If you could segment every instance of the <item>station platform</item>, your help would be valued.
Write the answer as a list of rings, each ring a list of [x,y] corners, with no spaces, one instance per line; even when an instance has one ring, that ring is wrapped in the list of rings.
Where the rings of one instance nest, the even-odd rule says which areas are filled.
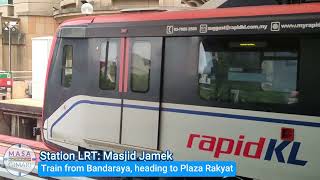
[[[33,99],[29,98],[24,98],[21,99],[0,100],[0,134],[4,134],[22,138],[29,139],[33,139],[32,132],[33,127],[42,127],[42,107],[43,101]],[[34,140],[41,141],[41,136],[37,135]]]
[[[16,99],[4,100],[0,100],[0,110],[6,112],[16,113],[29,115],[30,116],[41,116],[42,112],[42,108],[43,102],[41,101],[29,98],[24,98],[22,99]]]
[[[83,179],[91,179],[84,177],[38,177],[37,173],[38,171],[38,164],[31,173],[27,175],[22,177],[18,177],[11,174],[5,169],[3,162],[3,157],[7,149],[11,146],[17,144],[23,144],[29,146],[35,152],[37,159],[37,163],[39,160],[39,155],[41,151],[51,151],[41,140],[41,138],[38,134],[37,141],[20,138],[17,138],[23,136],[23,130],[18,130],[20,126],[19,125],[21,120],[26,118],[33,119],[38,123],[35,124],[37,127],[41,127],[42,121],[41,122],[42,116],[42,107],[43,101],[36,100],[29,98],[23,98],[25,99],[20,99],[0,100],[0,112],[5,116],[9,117],[11,124],[11,136],[5,135],[0,134],[0,180],[2,179],[2,177],[9,179],[14,179],[33,180],[56,179],[74,180]]]
[[[7,148],[13,145],[18,144],[24,144],[28,146],[34,150],[37,155],[40,151],[50,151],[50,150],[44,143],[40,141],[36,141],[19,138],[0,134],[0,156],[4,154]]]

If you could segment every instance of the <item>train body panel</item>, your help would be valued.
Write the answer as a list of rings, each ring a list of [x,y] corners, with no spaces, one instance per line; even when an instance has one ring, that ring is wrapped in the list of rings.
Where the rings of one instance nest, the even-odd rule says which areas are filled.
[[[260,179],[268,179],[272,173],[272,179],[316,179],[320,175],[316,171],[320,161],[316,154],[319,152],[319,146],[314,145],[314,141],[307,141],[304,139],[311,139],[319,133],[319,127],[312,127],[270,122],[259,121],[259,118],[290,120],[298,121],[319,122],[319,117],[309,117],[276,113],[269,113],[250,111],[234,110],[219,108],[207,108],[196,106],[172,104],[164,104],[165,109],[162,113],[160,139],[161,149],[171,149],[174,155],[177,160],[229,160],[236,161],[238,165],[238,173],[243,176],[254,177]],[[294,129],[296,134],[294,141],[287,144],[286,141],[281,140],[281,129],[285,127]],[[227,117],[231,114],[237,117]],[[254,117],[255,121],[247,117]]]
[[[162,107],[158,150],[162,151],[171,150],[174,154],[175,160],[230,160],[238,162],[238,173],[243,176],[248,176],[263,179],[268,178],[272,172],[274,178],[289,179],[299,179],[303,178],[314,179],[319,176],[317,169],[320,161],[317,155],[320,149],[313,141],[308,141],[304,139],[312,139],[318,135],[320,123],[318,117],[238,110],[163,103]],[[90,143],[90,140],[113,144],[117,142],[107,138],[120,132],[106,131],[111,127],[121,128],[118,122],[114,127],[110,119],[120,116],[121,102],[113,99],[84,96],[77,96],[70,99],[56,112],[46,122],[49,128],[45,140],[74,151],[80,146],[95,149],[103,149],[121,151],[121,148]],[[139,122],[148,116],[144,114],[136,114],[141,110],[145,110],[148,106],[150,112],[158,112],[152,102],[131,101],[126,105],[131,105],[132,112],[128,111],[130,117],[135,117],[130,121]],[[149,124],[144,125],[137,123],[133,127],[134,132],[126,131],[126,125],[122,125],[122,139],[125,135],[132,136],[134,140],[139,140],[136,134],[154,133],[158,134],[158,130],[152,131],[146,128]],[[158,148],[151,148],[143,144],[139,145],[121,140],[122,148],[128,148],[137,150],[156,151]],[[293,141],[281,141],[281,129],[285,128],[294,128],[296,136]],[[94,128],[96,132],[84,130]],[[136,143],[147,142],[142,135],[143,140]],[[306,125],[298,125],[302,121]],[[280,119],[283,123],[277,123]],[[64,114],[65,118],[61,119]]]
[[[320,62],[320,17],[319,2],[305,5],[266,6],[264,12],[262,7],[239,8],[182,12],[167,12],[135,13],[128,16],[127,20],[121,15],[82,18],[62,24],[59,28],[53,47],[52,57],[48,72],[43,116],[44,120],[43,136],[47,144],[56,148],[75,151],[82,149],[123,151],[128,149],[141,151],[143,150],[155,152],[171,150],[176,160],[231,160],[237,162],[238,175],[248,177],[262,179],[318,179],[320,174],[317,170],[320,165],[319,153],[320,103],[320,87],[318,83]],[[245,14],[244,10],[254,10],[256,11]]]
[[[48,119],[46,123],[48,132],[46,139],[54,139],[63,142],[68,142],[75,145],[84,140],[85,139],[97,139],[105,141],[114,142],[114,143],[119,142],[120,126],[121,104],[121,100],[117,99],[105,99],[83,96],[78,96],[71,98],[67,101]],[[112,119],[111,121],[104,121],[105,118]],[[94,131],[88,131],[91,129],[97,129]],[[107,108],[103,108],[108,105],[111,105]],[[78,134],[75,138],[74,134]],[[96,99],[101,101],[95,101]],[[64,119],[70,119],[66,121]]]

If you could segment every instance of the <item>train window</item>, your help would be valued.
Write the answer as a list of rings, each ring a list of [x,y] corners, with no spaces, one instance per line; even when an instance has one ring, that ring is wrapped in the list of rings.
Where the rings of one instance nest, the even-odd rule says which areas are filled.
[[[299,102],[297,87],[298,51],[294,49],[277,49],[277,47],[267,48],[263,46],[255,48],[255,44],[266,45],[266,43],[239,43],[242,44],[250,44],[250,47],[246,46],[244,48],[240,47],[228,47],[227,42],[219,48],[209,40],[204,39],[200,44],[199,53],[199,65],[198,69],[199,77],[199,89],[201,98],[210,101],[224,102],[234,104],[291,104],[295,104]],[[225,42],[218,42],[222,44]]]
[[[65,45],[63,49],[63,58],[62,75],[62,80],[61,82],[64,87],[70,87],[72,80],[72,74],[73,56],[73,47],[70,45]]]
[[[105,90],[114,90],[116,86],[117,67],[118,51],[118,42],[114,41],[108,41],[102,43],[100,49],[101,49],[100,54],[100,66],[99,85],[100,89]]]
[[[131,90],[135,92],[141,92],[146,93],[149,89],[150,76],[151,58],[151,43],[146,41],[137,41],[133,43],[132,51],[132,55],[131,76]]]

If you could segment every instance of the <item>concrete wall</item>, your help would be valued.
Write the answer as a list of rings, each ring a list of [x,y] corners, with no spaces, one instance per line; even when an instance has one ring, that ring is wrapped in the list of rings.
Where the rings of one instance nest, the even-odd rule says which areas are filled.
[[[13,2],[15,14],[16,16],[19,15],[33,15],[48,16],[52,16],[53,12],[52,8],[53,6],[53,0],[14,0]]]
[[[24,61],[26,65],[24,70],[32,71],[32,38],[36,37],[49,36],[53,36],[58,26],[56,22],[53,17],[35,16],[19,16],[20,20],[20,30],[26,34],[26,43],[23,48],[22,51],[24,54],[23,60],[21,61]]]
[[[12,64],[12,71],[32,71],[32,38],[36,37],[49,36],[53,36],[55,32],[58,25],[52,16],[51,17],[41,16],[34,16],[20,15],[19,18],[20,19],[19,24],[19,31],[25,33],[25,45],[11,45],[12,53],[11,51]],[[9,45],[0,43],[3,46],[0,48],[0,52],[2,55],[2,60],[0,64],[0,70],[8,70],[9,59],[8,46]]]
[[[31,39],[35,37],[48,36],[53,36],[55,32],[58,25],[53,17],[53,10],[54,0],[14,0],[13,5],[6,5],[0,6],[0,13],[2,13],[1,21],[12,21],[10,20],[18,21],[18,31],[24,35],[24,43],[17,45],[12,44],[11,48],[12,70],[15,71],[32,71],[32,43]],[[3,41],[3,38],[0,38],[0,70],[9,70],[9,48],[7,43],[9,40]],[[4,33],[3,37],[7,37],[9,35]],[[12,11],[14,6],[14,12]],[[12,33],[12,39],[14,36]]]
[[[23,69],[27,66],[27,62],[23,60],[25,59],[24,55],[26,54],[23,50],[23,46],[12,45],[11,48],[11,60],[12,70],[14,71]],[[9,46],[6,44],[2,44],[2,66],[1,70],[9,70]]]
[[[112,6],[112,0],[99,0],[99,1],[94,3],[94,6],[103,7]]]
[[[159,6],[159,0],[113,0],[112,2],[112,6],[122,8],[120,7],[127,8],[134,8],[151,7],[155,7]]]
[[[159,6],[170,7],[177,7],[181,6],[181,0],[159,0]]]
[[[12,5],[0,5],[0,11],[2,14],[2,16],[13,16],[14,14],[14,6]]]
[[[122,7],[128,8],[132,7],[133,8],[142,7],[169,6],[169,7],[176,6],[180,6],[181,4],[181,0],[94,0],[93,6],[97,9],[100,9],[104,7],[110,7],[112,6],[113,8]],[[80,8],[82,4],[80,0],[53,0],[53,4],[59,4],[60,8],[67,9],[68,7],[73,8],[74,8],[74,3],[76,8]]]

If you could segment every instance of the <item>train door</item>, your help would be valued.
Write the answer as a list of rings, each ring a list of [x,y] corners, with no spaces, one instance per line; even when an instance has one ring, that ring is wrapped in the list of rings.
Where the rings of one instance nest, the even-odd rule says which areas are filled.
[[[123,65],[120,70],[120,76],[123,71],[123,77],[120,77],[120,82],[124,82],[119,84],[119,90],[122,94],[122,110],[121,133],[121,144],[133,146],[141,148],[154,149],[158,149],[158,139],[160,99],[161,71],[162,49],[162,37],[139,37],[135,38],[124,38],[121,40],[121,44],[123,51]]]
[[[88,60],[90,58],[88,69],[89,78],[88,83],[88,89],[91,89],[85,93],[90,95],[90,101],[87,106],[90,111],[81,116],[82,118],[86,115],[88,115],[87,119],[91,119],[84,126],[85,129],[90,129],[89,131],[85,131],[85,141],[90,144],[106,146],[110,144],[106,143],[120,144],[121,122],[121,103],[122,105],[121,95],[118,91],[119,75],[121,51],[120,52],[121,42],[120,38],[92,38],[89,43],[90,51]]]

